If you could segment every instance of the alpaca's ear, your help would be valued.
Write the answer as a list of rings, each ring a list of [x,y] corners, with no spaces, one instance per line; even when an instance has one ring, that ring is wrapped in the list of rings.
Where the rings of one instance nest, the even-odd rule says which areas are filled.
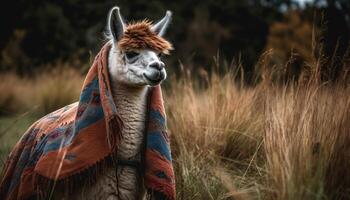
[[[119,40],[123,35],[125,27],[125,25],[121,16],[119,7],[114,7],[109,11],[108,18],[108,22],[107,20],[108,26],[107,26],[109,34],[113,36],[113,40],[116,42],[119,41]]]
[[[150,29],[155,32],[160,36],[163,36],[166,30],[168,25],[171,20],[172,14],[172,12],[168,10],[166,13],[166,14],[163,18]]]

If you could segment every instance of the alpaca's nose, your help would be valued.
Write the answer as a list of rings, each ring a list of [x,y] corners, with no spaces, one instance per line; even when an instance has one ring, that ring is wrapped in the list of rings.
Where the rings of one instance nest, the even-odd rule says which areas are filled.
[[[158,70],[162,70],[164,67],[165,66],[163,62],[154,62],[150,64],[149,67],[154,68]]]

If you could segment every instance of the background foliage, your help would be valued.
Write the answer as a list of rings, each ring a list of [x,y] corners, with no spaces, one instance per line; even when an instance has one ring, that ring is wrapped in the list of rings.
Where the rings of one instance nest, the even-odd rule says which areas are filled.
[[[246,81],[250,81],[260,54],[269,49],[273,48],[275,52],[274,64],[279,65],[289,59],[291,55],[295,57],[293,65],[296,69],[292,72],[297,75],[300,68],[304,67],[303,61],[309,62],[312,49],[311,39],[313,31],[317,37],[315,41],[323,47],[316,47],[317,56],[334,57],[333,62],[339,62],[346,52],[349,45],[350,13],[350,2],[346,0],[319,0],[303,4],[294,0],[253,0],[241,1],[219,0],[185,1],[187,0],[167,1],[156,0],[151,2],[142,0],[127,1],[123,0],[115,1],[99,0],[101,1],[85,0],[46,1],[42,0],[30,1],[18,0],[20,1],[10,1],[8,5],[1,8],[0,17],[2,28],[0,35],[0,71],[12,70],[22,75],[34,73],[38,68],[43,68],[44,64],[55,62],[59,60],[73,62],[73,66],[80,67],[80,60],[84,63],[97,51],[102,44],[104,39],[103,33],[105,25],[106,14],[112,6],[117,5],[122,8],[122,12],[126,19],[133,20],[148,18],[155,21],[162,17],[167,9],[174,11],[174,19],[167,35],[170,41],[174,43],[176,49],[168,62],[175,68],[179,61],[194,70],[201,68],[211,71],[213,56],[220,54],[220,60],[228,63],[239,62],[244,66]],[[335,69],[328,71],[325,77],[334,79],[339,73],[341,63],[337,63]]]

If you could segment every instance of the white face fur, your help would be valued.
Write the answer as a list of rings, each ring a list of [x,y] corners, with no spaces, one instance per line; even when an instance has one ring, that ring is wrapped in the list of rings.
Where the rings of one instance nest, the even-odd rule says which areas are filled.
[[[153,86],[159,84],[164,80],[165,80],[167,75],[164,67],[164,63],[160,60],[160,55],[153,51],[147,49],[138,51],[128,52],[120,51],[117,47],[118,40],[124,35],[125,25],[120,13],[119,7],[113,7],[110,11],[108,17],[108,34],[110,37],[110,42],[113,44],[109,54],[109,72],[112,78],[112,80],[130,86],[143,86],[148,85]],[[172,13],[167,10],[165,17],[159,21],[159,22],[152,26],[151,30],[158,34],[159,36],[163,36],[171,18]]]
[[[161,83],[167,76],[164,63],[160,59],[160,55],[150,50],[145,50],[129,52],[121,52],[113,45],[110,51],[109,58],[109,71],[114,81],[130,86],[143,86],[148,85],[153,86]]]

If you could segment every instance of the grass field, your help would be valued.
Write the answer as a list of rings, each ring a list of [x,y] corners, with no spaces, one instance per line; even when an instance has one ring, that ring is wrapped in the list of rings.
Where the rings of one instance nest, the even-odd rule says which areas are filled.
[[[322,199],[348,199],[350,195],[350,88],[345,82],[328,84],[320,83],[315,79],[305,82],[297,82],[284,85],[275,83],[269,78],[265,76],[259,84],[254,87],[242,87],[234,81],[235,77],[234,73],[229,72],[220,76],[216,72],[204,77],[202,86],[190,76],[171,77],[167,80],[169,87],[164,88],[169,130],[171,135],[177,186],[178,199],[269,199],[273,200]],[[30,124],[41,115],[76,100],[84,77],[73,71],[63,73],[46,73],[35,79],[22,79],[12,75],[3,75],[0,87],[1,94],[7,94],[0,97],[0,108],[2,115],[0,119],[0,155],[2,162],[10,149]]]

